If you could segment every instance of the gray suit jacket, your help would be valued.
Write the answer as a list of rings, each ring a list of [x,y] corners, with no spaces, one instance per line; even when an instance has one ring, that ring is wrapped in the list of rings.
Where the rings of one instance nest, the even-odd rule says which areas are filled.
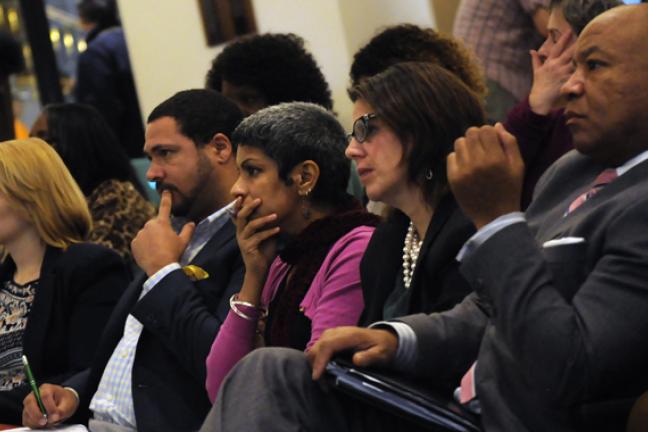
[[[527,222],[511,225],[491,237],[463,262],[461,270],[476,291],[451,311],[440,314],[410,316],[401,319],[414,329],[418,342],[417,373],[434,378],[459,379],[477,357],[476,386],[482,407],[484,428],[489,431],[565,431],[583,427],[582,407],[603,401],[637,396],[648,387],[648,228],[648,161],[644,161],[621,176],[568,216],[563,216],[571,201],[587,189],[604,167],[573,151],[556,162],[538,183],[535,199],[526,213]],[[565,237],[581,237],[586,242],[543,248],[544,242]],[[615,424],[613,430],[623,430],[623,424]]]

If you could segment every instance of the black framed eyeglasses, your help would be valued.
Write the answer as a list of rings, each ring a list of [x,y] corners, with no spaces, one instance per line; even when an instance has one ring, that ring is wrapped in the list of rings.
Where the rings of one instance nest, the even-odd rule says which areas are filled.
[[[362,143],[365,141],[372,130],[369,123],[371,119],[372,120],[378,116],[374,113],[367,113],[358,118],[354,121],[351,134],[346,135],[350,141],[353,137],[358,143]]]

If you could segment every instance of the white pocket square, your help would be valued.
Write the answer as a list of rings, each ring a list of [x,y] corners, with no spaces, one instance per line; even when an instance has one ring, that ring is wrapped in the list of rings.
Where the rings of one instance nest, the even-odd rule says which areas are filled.
[[[585,242],[585,238],[581,237],[562,237],[564,238],[553,239],[543,243],[542,248],[548,248],[558,246],[574,244],[583,243]]]

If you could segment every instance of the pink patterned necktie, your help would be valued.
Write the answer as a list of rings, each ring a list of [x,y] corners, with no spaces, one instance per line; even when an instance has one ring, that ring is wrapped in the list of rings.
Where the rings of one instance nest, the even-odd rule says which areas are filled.
[[[616,169],[611,168],[605,170],[599,174],[593,183],[592,187],[587,191],[578,196],[569,206],[567,211],[565,215],[569,214],[579,207],[588,200],[601,190],[604,186],[611,182],[618,177]]]
[[[474,362],[469,369],[461,379],[459,399],[461,404],[465,404],[473,400],[476,396],[475,382],[474,380],[475,370],[477,362]]]

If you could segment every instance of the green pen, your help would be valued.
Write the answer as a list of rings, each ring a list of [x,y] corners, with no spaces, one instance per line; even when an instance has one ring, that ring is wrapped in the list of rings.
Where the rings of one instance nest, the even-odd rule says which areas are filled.
[[[27,357],[23,354],[22,360],[27,377],[32,390],[34,394],[40,410],[45,418],[47,418],[47,413],[41,398],[41,395],[30,367]]]

